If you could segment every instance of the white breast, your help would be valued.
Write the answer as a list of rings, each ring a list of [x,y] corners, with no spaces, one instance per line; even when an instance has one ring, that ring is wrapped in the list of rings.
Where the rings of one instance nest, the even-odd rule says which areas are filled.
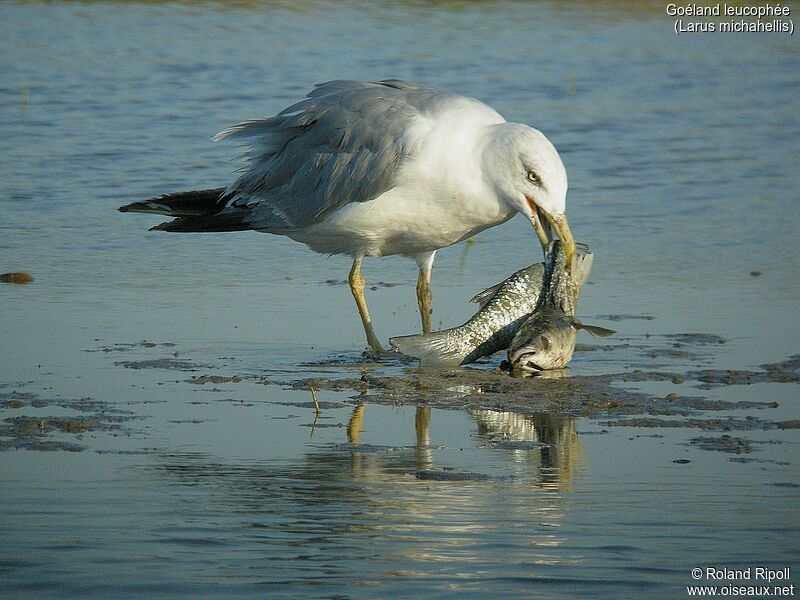
[[[349,204],[331,215],[325,221],[300,232],[289,234],[293,239],[305,243],[317,252],[372,256],[379,256],[399,254],[409,256],[446,247],[489,227],[499,224],[513,216],[513,212],[496,203],[465,196],[453,196],[433,190],[395,188],[376,199],[368,202]]]

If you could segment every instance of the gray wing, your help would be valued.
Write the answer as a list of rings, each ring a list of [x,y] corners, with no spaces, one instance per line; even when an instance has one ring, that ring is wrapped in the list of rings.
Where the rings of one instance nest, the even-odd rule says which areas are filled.
[[[426,87],[397,80],[370,82],[339,80],[317,85],[307,98],[289,107],[274,117],[244,122],[218,134],[214,139],[237,138],[245,140],[250,149],[242,156],[248,161],[241,175],[225,192],[231,199],[219,217],[247,209],[241,217],[250,227],[286,231],[302,228],[322,220],[330,213],[351,202],[364,202],[379,196],[393,187],[399,164],[415,151],[404,134],[411,123],[435,104],[452,96]]]

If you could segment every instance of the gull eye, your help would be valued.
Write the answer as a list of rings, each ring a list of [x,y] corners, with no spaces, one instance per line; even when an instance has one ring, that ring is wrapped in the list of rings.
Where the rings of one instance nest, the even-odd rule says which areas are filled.
[[[534,171],[532,170],[528,170],[526,176],[527,180],[532,183],[538,186],[542,185],[541,184],[541,179],[538,174]]]

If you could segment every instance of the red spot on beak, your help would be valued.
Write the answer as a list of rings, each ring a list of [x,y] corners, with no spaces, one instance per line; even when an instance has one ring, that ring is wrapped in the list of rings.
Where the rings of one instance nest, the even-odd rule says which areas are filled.
[[[525,198],[530,208],[532,213],[535,215],[536,213],[537,207],[533,199],[527,196],[525,196]]]

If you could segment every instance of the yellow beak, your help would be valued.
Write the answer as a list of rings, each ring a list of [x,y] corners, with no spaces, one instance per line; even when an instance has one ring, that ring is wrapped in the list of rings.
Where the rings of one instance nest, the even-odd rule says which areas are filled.
[[[537,236],[545,252],[552,238],[552,229],[557,233],[563,247],[565,253],[566,265],[567,270],[571,275],[574,271],[574,263],[575,249],[576,245],[567,220],[566,215],[552,216],[546,213],[537,206],[532,199],[526,197],[529,205],[532,211],[531,221]]]
[[[552,236],[549,223],[545,220],[541,219],[545,214],[539,209],[535,208],[531,217],[531,221],[535,231],[544,251],[545,251],[551,240]]]
[[[570,229],[566,216],[562,215],[555,217],[549,215],[538,209],[534,214],[532,221],[534,228],[543,248],[546,248],[552,236],[550,233],[550,226],[555,232],[561,241],[562,246],[565,254],[567,270],[570,274],[574,272],[574,263],[575,249],[576,245]],[[547,221],[544,224],[541,217]]]
[[[553,218],[551,222],[553,228],[558,235],[565,253],[567,271],[571,274],[574,272],[574,258],[576,245],[569,226],[567,219],[564,214],[559,217]]]

